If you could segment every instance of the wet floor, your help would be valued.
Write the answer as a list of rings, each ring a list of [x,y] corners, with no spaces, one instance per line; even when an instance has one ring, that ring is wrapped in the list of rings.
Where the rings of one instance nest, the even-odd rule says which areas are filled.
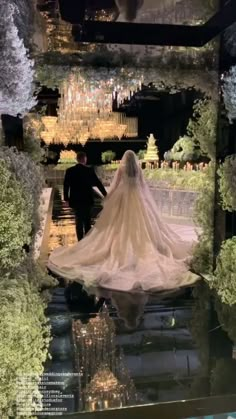
[[[215,296],[211,295],[206,285],[201,283],[194,287],[165,293],[149,294],[141,293],[129,294],[95,289],[85,292],[79,284],[73,284],[65,288],[62,280],[60,286],[54,290],[53,298],[48,308],[48,314],[52,328],[53,339],[50,348],[51,358],[47,363],[45,375],[51,377],[51,383],[46,385],[46,390],[57,391],[58,396],[50,406],[51,411],[56,409],[64,413],[90,411],[120,407],[182,400],[236,393],[236,366],[234,346],[234,336],[236,339],[236,310],[222,305]],[[75,240],[74,222],[71,212],[63,207],[59,189],[55,195],[49,247],[52,249],[62,244],[72,244]],[[183,225],[188,234],[193,234],[192,226]],[[96,201],[95,216],[100,210],[99,201]],[[183,224],[175,222],[180,229]]]

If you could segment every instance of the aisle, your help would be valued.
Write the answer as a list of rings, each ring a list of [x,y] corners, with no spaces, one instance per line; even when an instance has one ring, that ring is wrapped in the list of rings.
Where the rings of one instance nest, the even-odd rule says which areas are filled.
[[[49,253],[54,249],[59,246],[64,245],[72,245],[77,241],[75,232],[74,217],[72,210],[69,208],[64,206],[62,199],[62,190],[58,188],[55,190],[54,199],[52,218],[49,241]],[[163,220],[169,224],[173,230],[181,236],[184,240],[191,241],[197,241],[197,236],[196,229],[192,222],[182,217],[163,217]],[[98,196],[95,200],[95,204],[92,215],[92,223],[93,225],[98,214],[101,209],[101,202]]]
[[[112,292],[99,289],[90,290],[91,295],[87,295],[80,284],[74,283],[64,288],[63,280],[60,286],[54,290],[53,297],[47,310],[51,325],[53,338],[50,349],[51,358],[47,362],[45,373],[57,374],[62,400],[60,406],[65,414],[112,407],[131,405],[143,405],[153,403],[160,403],[169,405],[169,401],[178,401],[201,397],[209,397],[211,393],[209,385],[209,367],[216,355],[213,349],[217,346],[220,356],[231,343],[228,337],[222,332],[217,323],[212,323],[211,306],[199,283],[195,285],[193,298],[193,289],[189,287],[169,292],[149,294],[141,292],[133,293]],[[71,244],[75,241],[74,219],[71,210],[63,206],[60,190],[55,192],[50,242],[51,249],[64,243]],[[118,383],[123,385],[128,399],[119,400],[123,397],[119,392],[119,397],[109,401],[111,405],[103,404],[99,386],[90,388],[89,384],[95,380],[99,365],[106,365],[106,371],[102,371],[102,377],[110,377],[110,373],[118,379]],[[196,235],[193,226],[175,218],[167,220],[174,230],[186,239],[192,240]],[[95,202],[93,222],[101,207],[99,201]],[[93,397],[99,402],[89,403]],[[55,400],[53,407],[58,409],[58,404]],[[53,390],[47,386],[46,391]]]

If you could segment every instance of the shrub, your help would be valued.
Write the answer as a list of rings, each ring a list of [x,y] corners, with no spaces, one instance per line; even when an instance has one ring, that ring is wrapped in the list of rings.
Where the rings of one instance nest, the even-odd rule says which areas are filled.
[[[40,204],[40,198],[42,190],[43,184],[43,177],[41,167],[31,160],[31,159],[26,153],[20,152],[15,148],[2,147],[0,150],[0,159],[4,161],[11,172],[13,172],[17,180],[21,184],[22,192],[22,196],[25,201],[25,213],[26,211],[25,219],[31,221],[31,237],[33,241],[35,235],[38,230],[40,226],[40,222],[39,213],[38,209]]]
[[[210,287],[216,290],[218,295],[223,303],[230,305],[236,304],[236,286],[235,288],[236,280],[236,237],[231,237],[233,238],[227,240],[222,243],[220,252],[217,258],[216,265],[216,269],[212,278],[209,282]]]
[[[215,161],[215,156],[216,146],[215,148],[216,140],[216,135],[217,113],[217,108],[215,103],[205,98],[201,100],[197,100],[194,105],[193,110],[194,110],[193,119],[190,119],[187,129],[188,136],[191,137],[192,141],[199,147],[201,151],[201,155],[204,155],[210,159]]]
[[[41,146],[41,134],[44,128],[42,120],[41,115],[32,112],[32,113],[26,115],[23,122],[24,130],[24,150],[36,164],[46,160],[46,147]]]
[[[171,160],[183,162],[194,161],[198,160],[200,156],[200,151],[195,142],[192,138],[185,136],[181,138],[179,138],[170,151],[166,152],[164,156],[165,160],[169,161]]]
[[[7,166],[5,161],[0,158],[0,180],[1,178],[0,187],[0,268],[1,272],[8,270],[11,270],[20,264],[24,257],[23,245],[30,245],[31,238],[30,238],[32,226],[31,225],[31,219],[27,210],[27,203],[24,197],[24,191],[22,185],[16,179]]]
[[[235,188],[236,180],[236,155],[231,155],[226,158],[223,164],[221,164],[218,170],[219,180],[219,189],[221,200],[221,205],[223,209],[231,212],[236,211],[236,192]]]
[[[145,169],[143,173],[146,180],[154,185],[158,186],[159,183],[165,182],[168,187],[172,187],[180,189],[201,190],[204,185],[204,181],[206,177],[206,173],[202,171],[194,171],[174,170],[170,168],[165,169]]]
[[[115,159],[116,155],[116,153],[111,150],[110,150],[103,152],[101,156],[102,162],[105,163],[109,163]]]
[[[144,158],[144,156],[146,152],[146,150],[142,149],[140,149],[137,154],[137,156],[139,160],[143,160]]]
[[[194,220],[195,224],[201,228],[201,232],[198,238],[198,242],[194,250],[193,258],[191,263],[192,269],[196,272],[203,274],[208,274],[212,273],[213,265],[213,232],[214,226],[213,221],[214,209],[215,182],[214,184],[215,169],[213,163],[208,169],[205,175],[204,181],[201,187],[195,204],[194,211]]]
[[[0,408],[1,418],[17,417],[17,397],[20,401],[21,393],[16,381],[24,375],[33,375],[32,380],[29,385],[24,386],[24,410],[33,409],[35,397],[40,403],[40,395],[38,391],[38,384],[40,376],[43,372],[43,364],[46,360],[50,338],[50,330],[44,312],[46,305],[42,300],[36,289],[31,283],[26,273],[18,275],[9,275],[3,279],[1,277],[0,288],[0,334],[1,338],[0,343],[0,356],[1,362],[0,373]]]

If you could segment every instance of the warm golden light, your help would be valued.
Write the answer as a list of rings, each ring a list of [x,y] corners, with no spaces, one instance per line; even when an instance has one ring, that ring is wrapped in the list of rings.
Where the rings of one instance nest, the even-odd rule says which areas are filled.
[[[131,92],[119,85],[116,86],[113,79],[103,80],[91,80],[87,81],[79,74],[71,74],[68,79],[64,81],[60,93],[61,96],[59,102],[58,118],[49,116],[43,117],[43,122],[45,126],[45,130],[42,134],[42,138],[47,144],[52,143],[62,143],[66,145],[69,143],[79,143],[83,145],[90,139],[98,139],[102,140],[109,139],[116,139],[120,140],[123,137],[134,137],[138,135],[138,122],[136,117],[128,117],[123,113],[111,111],[114,97],[118,98],[116,103],[120,103],[126,96],[130,95]]]
[[[77,159],[76,158],[76,152],[72,150],[63,150],[60,152],[60,156],[59,163],[76,163]]]
[[[136,391],[128,370],[125,365],[122,353],[116,348],[115,337],[115,325],[114,320],[110,317],[108,309],[105,305],[100,312],[88,321],[85,325],[79,320],[74,320],[72,328],[75,351],[75,360],[80,377],[80,400],[81,408],[92,411],[102,409],[118,407],[129,404],[130,400],[134,400],[136,396]]]

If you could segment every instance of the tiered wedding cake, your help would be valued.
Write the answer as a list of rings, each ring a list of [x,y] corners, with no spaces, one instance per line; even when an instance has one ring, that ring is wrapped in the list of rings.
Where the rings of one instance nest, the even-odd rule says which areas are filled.
[[[159,161],[158,150],[157,146],[156,145],[156,139],[155,139],[153,134],[150,134],[150,136],[146,138],[148,138],[147,149],[147,151],[144,156],[144,160],[150,162]]]

